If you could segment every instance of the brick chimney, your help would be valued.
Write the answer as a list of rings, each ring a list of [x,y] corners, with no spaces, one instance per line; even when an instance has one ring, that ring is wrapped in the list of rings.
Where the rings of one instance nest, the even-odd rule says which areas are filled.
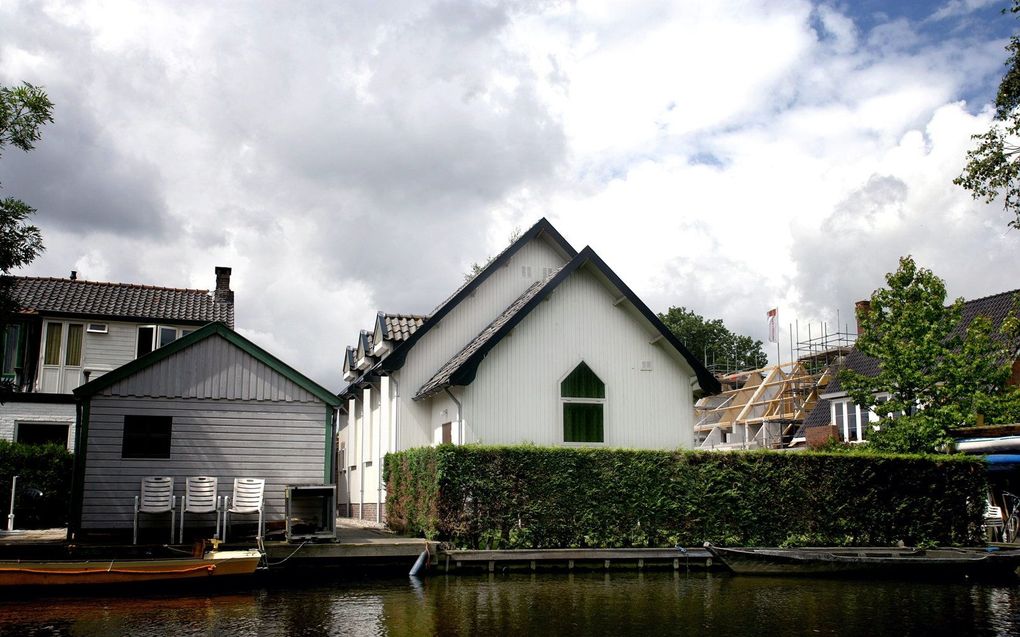
[[[233,304],[234,300],[234,293],[230,288],[230,280],[232,269],[228,267],[217,266],[215,269],[216,279],[216,285],[214,295],[215,302]]]
[[[855,311],[857,334],[860,335],[863,333],[863,328],[861,320],[862,316],[866,315],[870,312],[871,306],[870,300],[860,300],[855,303]]]

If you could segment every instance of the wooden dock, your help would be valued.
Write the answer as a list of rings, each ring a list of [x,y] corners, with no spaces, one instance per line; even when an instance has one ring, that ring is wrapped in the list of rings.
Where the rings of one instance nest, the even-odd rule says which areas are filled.
[[[359,525],[344,519],[338,527],[338,540],[334,542],[298,542],[268,541],[263,543],[270,572],[299,574],[322,568],[368,574],[385,572],[406,574],[421,554],[426,551],[430,560],[424,573],[531,571],[616,570],[701,570],[721,567],[704,548],[548,549],[520,550],[446,550],[439,543],[419,538],[401,537],[377,526]],[[25,532],[0,538],[0,557],[7,559],[97,559],[109,555],[147,557],[160,555],[168,557],[189,551],[190,545],[169,547],[158,545],[88,544],[69,545],[63,542],[64,530],[56,529],[42,532]],[[252,548],[252,542],[240,541],[221,546],[225,549]]]
[[[572,570],[577,569],[594,570],[601,569],[608,570],[615,569],[638,570],[648,569],[697,570],[711,569],[720,566],[714,563],[711,554],[703,548],[680,549],[676,548],[630,548],[626,549],[547,549],[525,550],[458,550],[440,551],[432,562],[433,567],[442,573],[461,570],[482,570],[490,572],[506,570]]]

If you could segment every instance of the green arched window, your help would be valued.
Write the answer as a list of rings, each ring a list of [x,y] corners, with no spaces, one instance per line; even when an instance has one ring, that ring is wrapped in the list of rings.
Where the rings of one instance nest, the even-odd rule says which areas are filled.
[[[563,419],[563,442],[592,443],[604,443],[604,427],[605,385],[583,360],[561,383],[560,391]]]

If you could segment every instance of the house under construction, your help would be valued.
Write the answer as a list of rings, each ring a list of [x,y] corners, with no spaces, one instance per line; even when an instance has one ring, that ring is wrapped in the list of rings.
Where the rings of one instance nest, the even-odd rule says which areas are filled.
[[[725,391],[700,399],[695,406],[695,448],[717,450],[766,448],[779,449],[797,445],[794,435],[832,379],[839,362],[848,354],[854,341],[854,335],[847,332],[828,333],[823,326],[820,336],[801,341],[796,348],[796,360],[764,368],[728,373],[719,377]]]

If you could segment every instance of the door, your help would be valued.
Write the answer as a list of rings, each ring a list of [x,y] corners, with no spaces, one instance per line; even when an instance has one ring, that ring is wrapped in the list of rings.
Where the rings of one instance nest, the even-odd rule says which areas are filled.
[[[67,323],[52,321],[47,321],[45,325],[43,346],[41,354],[42,360],[39,391],[49,393],[68,393],[82,384],[82,368],[84,325],[80,323]]]

